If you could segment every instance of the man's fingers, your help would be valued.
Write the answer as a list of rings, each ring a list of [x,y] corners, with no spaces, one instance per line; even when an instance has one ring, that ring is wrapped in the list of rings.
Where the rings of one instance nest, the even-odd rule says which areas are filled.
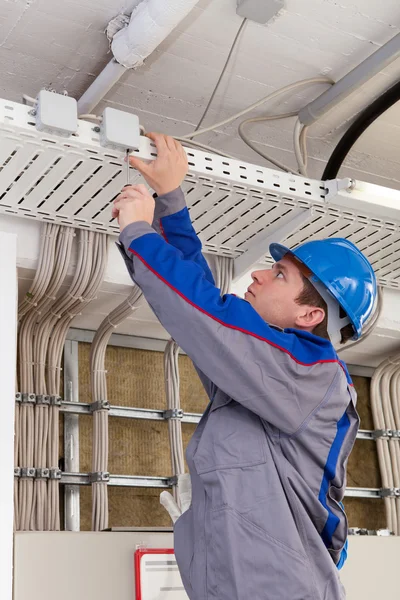
[[[157,133],[151,132],[147,134],[147,137],[153,141],[156,147],[158,156],[162,156],[168,148],[167,145],[164,135]]]
[[[115,201],[117,201],[125,199],[129,200],[130,199],[140,198],[144,195],[150,195],[147,188],[144,184],[139,184],[135,185],[125,185],[121,193],[116,199]]]
[[[172,137],[168,136],[165,136],[165,141],[167,146],[170,151],[175,151],[176,149],[175,141]]]
[[[135,157],[131,156],[129,158],[130,167],[131,166],[141,173],[141,174],[146,175],[148,171],[148,169],[150,165],[139,159]]]
[[[138,185],[131,186],[131,188],[140,193],[140,194],[149,195],[149,193],[147,187],[143,184],[136,184]]]
[[[182,148],[183,150],[182,146],[178,140],[174,139],[173,138],[175,148],[180,154],[181,152]]]

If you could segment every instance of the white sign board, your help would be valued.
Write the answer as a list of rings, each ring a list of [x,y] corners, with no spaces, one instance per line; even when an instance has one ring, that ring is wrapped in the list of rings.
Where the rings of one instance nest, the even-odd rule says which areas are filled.
[[[145,549],[136,551],[135,558],[136,600],[188,600],[188,597],[183,586],[173,549]]]

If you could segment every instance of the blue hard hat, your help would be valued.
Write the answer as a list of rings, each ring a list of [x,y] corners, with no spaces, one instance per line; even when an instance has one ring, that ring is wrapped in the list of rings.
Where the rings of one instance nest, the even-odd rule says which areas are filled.
[[[361,336],[363,326],[371,315],[373,311],[377,297],[377,284],[375,274],[371,265],[367,259],[353,243],[343,238],[330,238],[330,239],[311,241],[300,245],[292,250],[280,244],[274,243],[269,246],[270,253],[275,261],[279,261],[286,255],[291,255],[308,267],[312,274],[309,281],[322,283],[343,309],[349,318],[355,332],[354,340]]]

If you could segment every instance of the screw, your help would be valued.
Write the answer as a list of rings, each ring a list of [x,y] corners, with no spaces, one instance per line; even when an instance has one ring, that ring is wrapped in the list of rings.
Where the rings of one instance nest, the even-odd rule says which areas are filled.
[[[100,133],[100,127],[97,126],[93,128],[93,131],[97,133]]]

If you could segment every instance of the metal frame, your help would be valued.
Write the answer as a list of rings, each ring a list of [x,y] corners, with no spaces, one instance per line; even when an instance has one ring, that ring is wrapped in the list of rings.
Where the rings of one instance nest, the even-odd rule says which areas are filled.
[[[163,477],[133,476],[117,475],[110,475],[107,484],[114,487],[132,487],[161,488],[170,488],[173,484],[173,478]],[[378,488],[346,488],[345,497],[351,497],[380,499],[383,497],[382,490]],[[90,477],[90,473],[62,473],[61,478],[61,483],[85,486],[91,485]]]
[[[169,418],[165,411],[152,409],[148,409],[110,405],[108,411],[109,417],[114,417],[141,420],[168,421]],[[92,404],[88,403],[61,401],[60,411],[66,415],[90,415],[93,413]],[[200,413],[188,413],[182,412],[182,417],[178,416],[179,420],[186,423],[198,424],[202,416]],[[357,439],[364,440],[375,440],[374,434],[374,430],[360,430],[357,435]]]
[[[79,472],[80,465],[79,448],[79,414],[75,410],[71,411],[64,411],[64,467],[66,472]],[[67,340],[64,346],[64,397],[74,408],[79,402],[79,367],[78,342]],[[78,486],[66,484],[64,490],[64,523],[66,531],[80,531],[80,491]]]
[[[65,368],[65,389],[71,399],[61,401],[60,411],[64,414],[64,418],[68,425],[66,436],[79,436],[79,425],[74,421],[69,421],[74,415],[77,420],[80,415],[89,415],[93,414],[91,403],[78,402],[78,341],[91,343],[95,333],[89,330],[71,329],[68,334],[68,339],[66,343]],[[69,467],[72,463],[66,461],[66,470],[62,473],[60,482],[65,485],[65,494],[66,528],[76,531],[79,530],[79,514],[76,510],[67,518],[67,511],[74,506],[73,502],[79,502],[79,486],[91,484],[90,473],[79,473],[79,463],[74,463],[76,468]],[[173,477],[134,476],[110,475],[106,478],[109,486],[128,487],[170,488],[174,483]],[[108,411],[109,417],[163,421],[168,422],[167,411],[110,405]],[[155,339],[113,334],[110,340],[111,345],[163,352],[167,341]],[[385,495],[385,491],[377,488],[346,488],[346,497],[381,498]],[[182,422],[197,424],[201,418],[201,414],[182,412],[180,418]],[[374,369],[358,366],[350,365],[350,373],[371,377]],[[360,430],[356,439],[375,441],[374,432],[370,430]]]

